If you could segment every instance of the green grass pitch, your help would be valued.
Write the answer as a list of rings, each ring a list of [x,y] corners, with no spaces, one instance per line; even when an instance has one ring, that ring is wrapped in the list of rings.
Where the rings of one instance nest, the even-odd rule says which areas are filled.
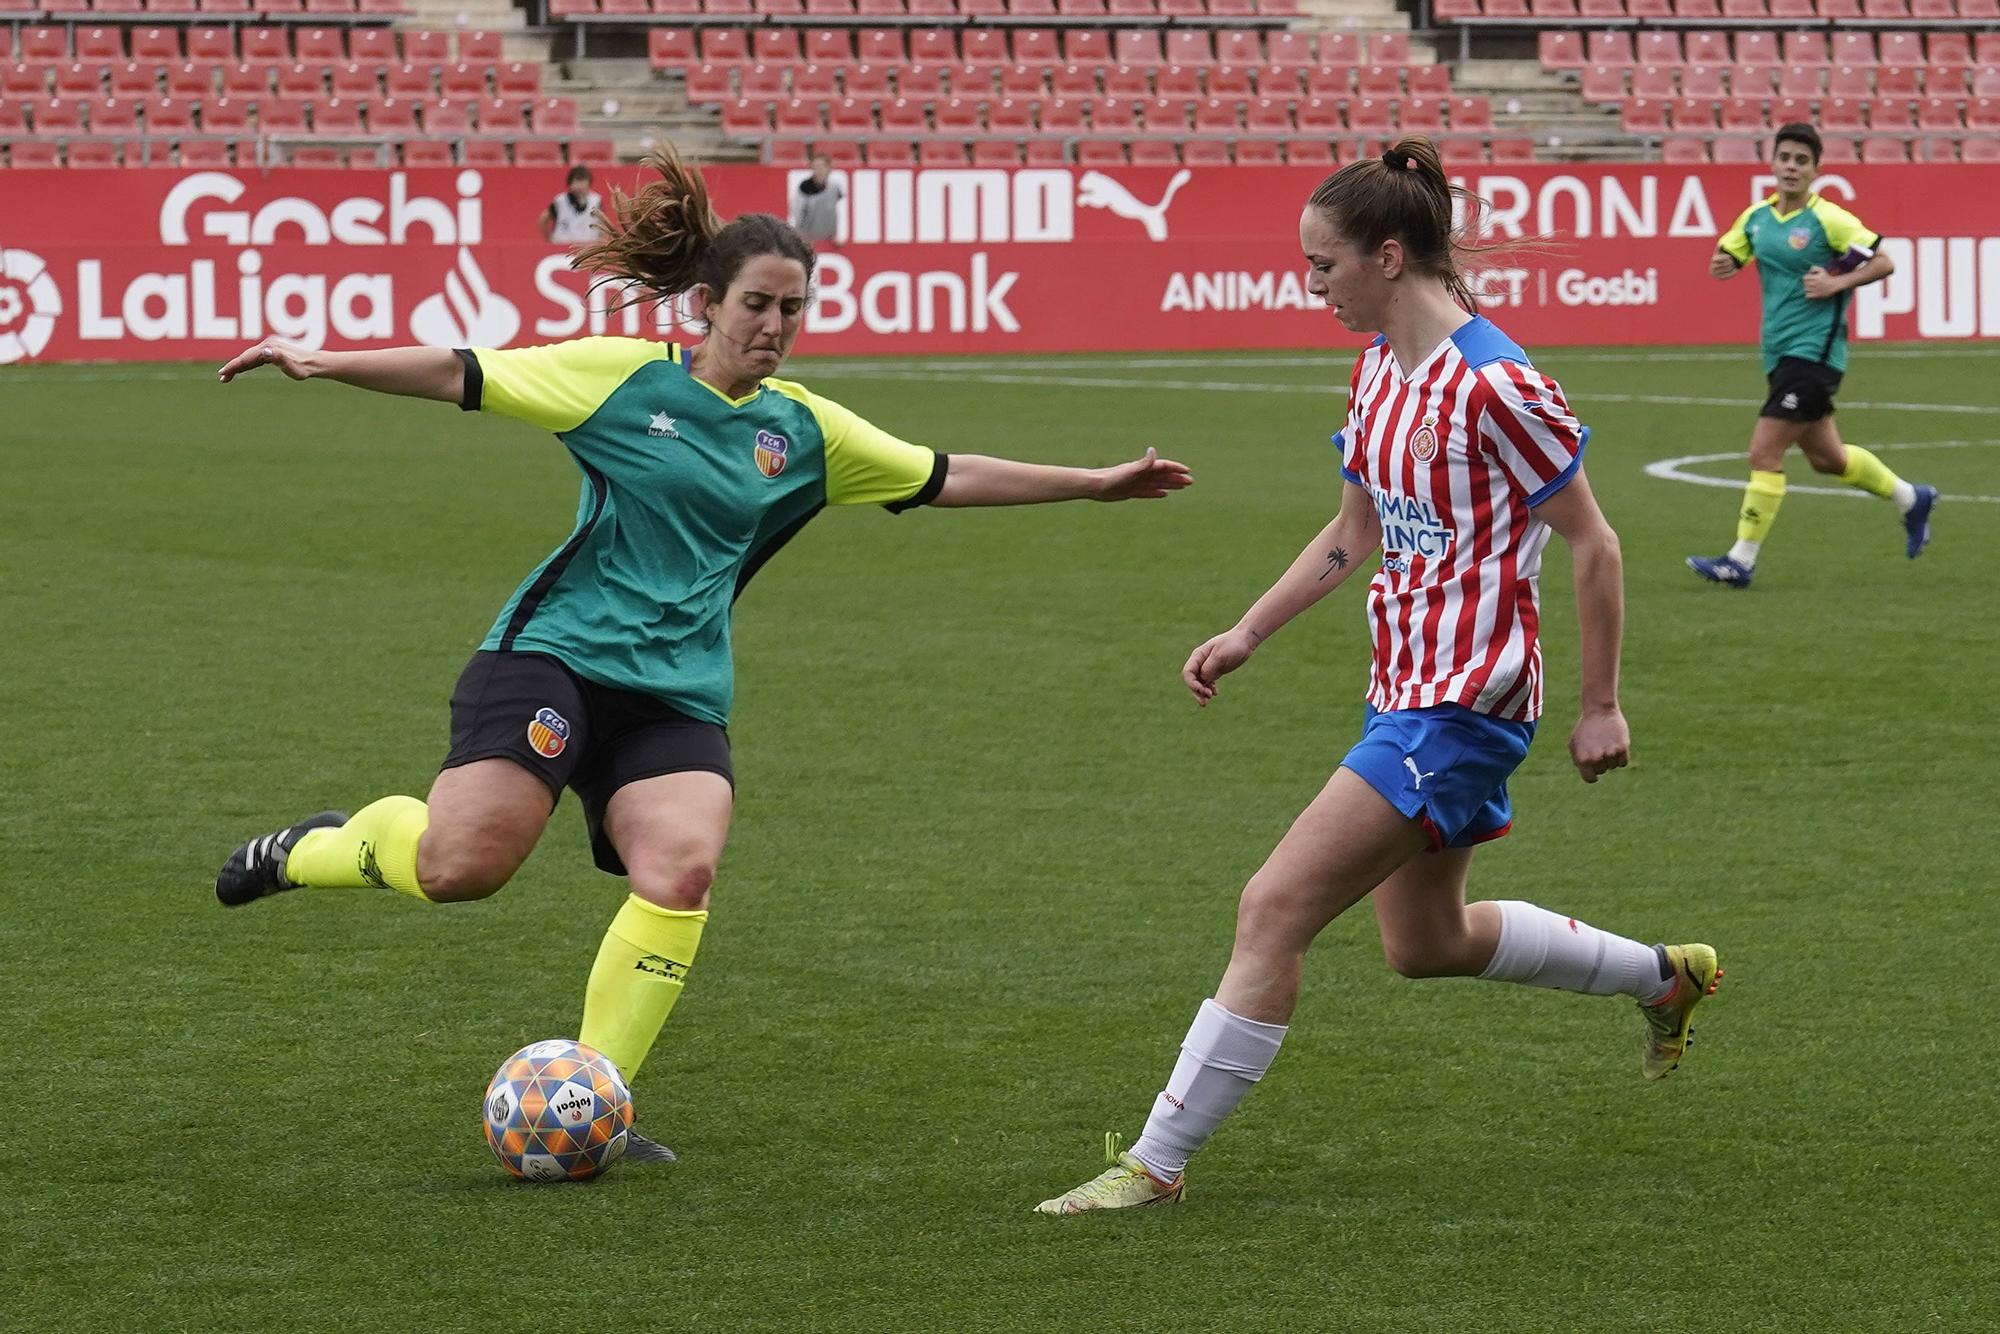
[[[621,886],[590,869],[573,799],[516,882],[484,905],[432,910],[383,893],[303,893],[227,914],[211,898],[213,870],[238,840],[311,810],[425,787],[444,748],[449,686],[510,589],[568,531],[577,476],[560,446],[524,426],[263,375],[219,388],[208,366],[0,371],[0,713],[8,727],[0,821],[0,1013],[10,1049],[9,1164],[0,1187],[0,1328],[27,1330],[1845,1330],[1975,1329],[1994,1319],[1993,999],[2000,451],[1998,352],[1859,348],[1839,422],[1899,470],[1944,489],[1932,551],[1912,564],[1889,506],[1793,490],[1751,592],[1700,586],[1680,560],[1728,545],[1736,494],[1645,474],[1650,462],[1737,453],[1685,469],[1734,482],[1762,381],[1750,351],[1556,351],[1542,357],[1595,431],[1588,470],[1625,547],[1629,609],[1623,700],[1635,734],[1634,767],[1586,788],[1564,761],[1577,684],[1567,558],[1556,541],[1543,579],[1550,715],[1516,786],[1517,834],[1477,857],[1476,895],[1527,898],[1642,938],[1715,942],[1729,976],[1679,1074],[1642,1082],[1628,1003],[1390,975],[1364,910],[1322,936],[1291,1037],[1272,1075],[1196,1164],[1186,1208],[1056,1223],[1030,1207],[1096,1171],[1102,1130],[1135,1132],[1228,948],[1235,893],[1356,735],[1366,663],[1359,581],[1272,642],[1203,714],[1175,679],[1187,649],[1230,623],[1329,516],[1338,485],[1329,448],[1352,355],[801,363],[798,377],[915,440],[1048,461],[1111,462],[1151,443],[1195,468],[1193,491],[1150,506],[823,515],[760,576],[738,607],[737,816],[700,965],[638,1088],[647,1124],[684,1153],[682,1166],[551,1189],[506,1180],[480,1141],[478,1095],[500,1057],[527,1040],[575,1032],[587,966]]]

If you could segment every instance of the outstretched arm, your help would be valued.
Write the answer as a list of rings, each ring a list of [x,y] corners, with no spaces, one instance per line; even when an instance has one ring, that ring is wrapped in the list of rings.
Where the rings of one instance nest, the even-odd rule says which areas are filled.
[[[931,504],[942,507],[1005,506],[1087,498],[1106,502],[1140,498],[1158,498],[1192,484],[1191,472],[1184,464],[1159,458],[1150,447],[1140,459],[1108,468],[1094,469],[1032,464],[982,455],[952,454],[943,487]]]
[[[1380,524],[1367,490],[1351,482],[1344,484],[1341,510],[1234,627],[1197,647],[1184,665],[1182,679],[1202,707],[1219,692],[1218,678],[1242,665],[1260,644],[1343,582],[1381,542]]]
[[[1581,469],[1570,482],[1533,511],[1565,540],[1572,552],[1580,643],[1581,715],[1569,741],[1572,760],[1585,782],[1594,782],[1603,773],[1629,763],[1630,733],[1617,700],[1624,610],[1621,548],[1616,534],[1604,517]]]
[[[268,339],[231,359],[219,369],[219,379],[226,384],[238,375],[265,366],[275,367],[294,380],[325,378],[378,392],[458,403],[464,395],[464,365],[455,351],[446,348],[406,347],[376,351],[332,352],[301,348],[281,341]]]

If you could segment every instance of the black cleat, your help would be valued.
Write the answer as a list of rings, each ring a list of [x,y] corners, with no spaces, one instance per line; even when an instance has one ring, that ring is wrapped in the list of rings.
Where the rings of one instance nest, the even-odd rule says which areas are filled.
[[[670,1148],[647,1138],[634,1129],[627,1132],[627,1144],[621,1160],[638,1165],[646,1165],[678,1162],[678,1157]]]
[[[238,848],[219,871],[216,881],[216,897],[223,906],[240,906],[270,895],[298,887],[283,876],[283,868],[290,850],[305,833],[313,829],[342,826],[350,818],[346,812],[326,811],[308,817],[290,826],[252,840]]]

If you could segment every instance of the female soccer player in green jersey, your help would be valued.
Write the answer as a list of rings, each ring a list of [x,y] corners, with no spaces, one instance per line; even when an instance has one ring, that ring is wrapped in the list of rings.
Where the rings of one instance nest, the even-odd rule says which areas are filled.
[[[1894,262],[1879,250],[1880,238],[1854,215],[1811,191],[1821,152],[1821,140],[1811,125],[1789,122],[1776,132],[1772,165],[1777,192],[1746,210],[1720,239],[1709,268],[1710,276],[1725,281],[1755,261],[1763,295],[1761,340],[1769,391],[1749,444],[1750,477],[1740,509],[1736,543],[1722,557],[1688,557],[1687,565],[1706,581],[1746,588],[1784,495],[1783,453],[1797,443],[1815,471],[1894,502],[1902,513],[1907,557],[1914,559],[1927,544],[1936,488],[1904,482],[1867,449],[1844,443],[1833,420],[1833,401],[1847,364],[1848,292],[1890,275]]]
[[[774,216],[750,214],[723,225],[711,209],[704,180],[669,150],[651,161],[660,176],[633,197],[615,193],[603,239],[576,252],[578,267],[663,297],[686,292],[707,336],[695,347],[608,336],[509,351],[419,348],[329,354],[267,340],[221,367],[222,382],[258,366],[515,417],[555,432],[584,474],[575,530],[515,591],[461,677],[451,700],[451,746],[427,800],[388,795],[352,815],[326,811],[252,840],[233,852],[217,878],[217,898],[230,907],[289,889],[378,886],[436,903],[484,899],[505,884],[533,850],[565,786],[581,798],[598,868],[629,878],[631,892],[609,927],[588,980],[580,1038],[634,1077],[680,993],[700,940],[734,799],[727,726],[731,702],[730,605],[751,576],[826,504],[959,507],[1160,497],[1192,483],[1188,468],[1153,454],[1103,470],[1044,466],[969,454],[947,455],[895,438],[840,405],[775,376],[801,332],[816,256],[795,230]],[[635,1139],[629,1157],[671,1157],[660,1145]]]

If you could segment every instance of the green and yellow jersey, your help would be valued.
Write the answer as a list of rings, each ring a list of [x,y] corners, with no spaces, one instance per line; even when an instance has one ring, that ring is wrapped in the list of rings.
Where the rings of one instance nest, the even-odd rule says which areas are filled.
[[[1850,212],[1814,193],[1796,212],[1780,213],[1776,193],[1745,210],[1717,244],[1739,264],[1757,263],[1763,302],[1761,343],[1767,374],[1785,356],[1823,363],[1843,373],[1847,364],[1848,292],[1820,300],[1807,299],[1801,282],[1807,270],[1817,265],[1833,273],[1847,272],[1872,256],[1882,239]]]
[[[768,379],[744,399],[731,399],[688,373],[680,346],[630,338],[594,337],[512,350],[464,350],[464,409],[499,413],[553,431],[584,474],[575,527],[568,539],[527,578],[502,610],[481,649],[549,653],[586,680],[659,698],[692,717],[727,726],[733,695],[729,610],[739,590],[773,553],[826,505],[879,503],[896,510],[933,500],[944,482],[945,456],[887,434],[851,411],[787,381]]]

